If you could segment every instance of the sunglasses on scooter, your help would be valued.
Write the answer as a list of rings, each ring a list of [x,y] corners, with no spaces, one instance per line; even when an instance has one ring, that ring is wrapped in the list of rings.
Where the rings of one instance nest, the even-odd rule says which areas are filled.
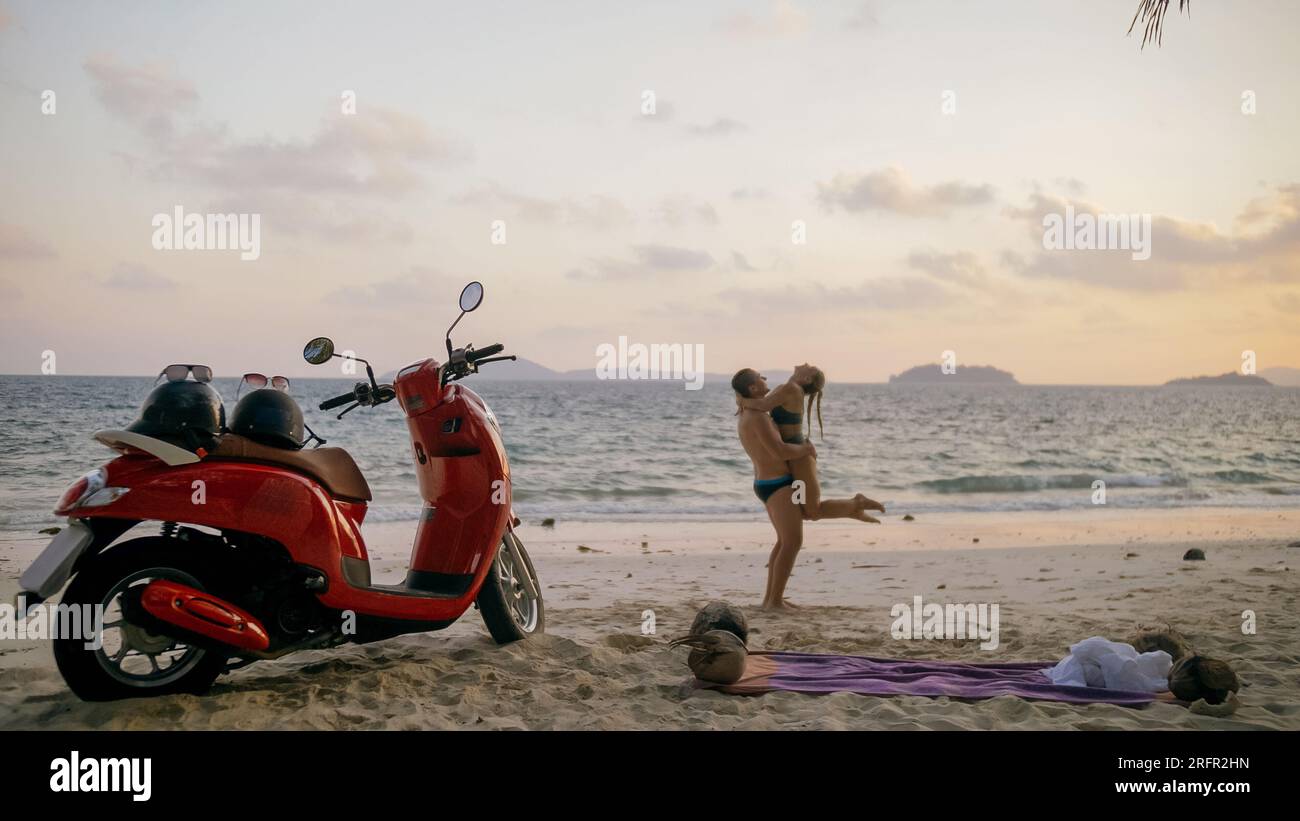
[[[256,389],[267,387],[269,383],[272,388],[283,391],[287,391],[289,386],[289,380],[285,377],[278,375],[268,377],[259,373],[245,373],[242,378],[243,382],[250,387]]]
[[[193,374],[195,381],[203,383],[210,382],[213,376],[212,370],[209,366],[193,364],[172,364],[162,370],[155,381],[155,385],[165,377],[168,382],[180,382],[185,380],[189,374]]]
[[[277,375],[269,377],[259,373],[245,373],[237,389],[236,399],[242,394],[243,389],[247,387],[253,390],[269,387],[287,393],[289,386],[289,380],[285,377]]]

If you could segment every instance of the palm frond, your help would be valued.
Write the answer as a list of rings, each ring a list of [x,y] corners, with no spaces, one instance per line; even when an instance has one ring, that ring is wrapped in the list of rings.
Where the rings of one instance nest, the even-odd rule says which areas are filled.
[[[1129,35],[1140,19],[1144,24],[1144,32],[1142,46],[1143,50],[1148,41],[1155,40],[1158,46],[1162,45],[1163,22],[1171,0],[1140,0],[1138,8],[1128,31]],[[1190,0],[1179,0],[1179,12],[1186,11],[1190,18]]]

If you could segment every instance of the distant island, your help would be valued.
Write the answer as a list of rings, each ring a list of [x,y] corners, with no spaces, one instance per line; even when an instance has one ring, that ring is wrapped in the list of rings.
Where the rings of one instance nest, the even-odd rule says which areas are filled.
[[[1218,386],[1240,386],[1271,387],[1272,383],[1263,377],[1256,375],[1245,375],[1235,372],[1229,372],[1215,376],[1202,376],[1174,379],[1165,383],[1166,386],[1199,386],[1203,385]]]
[[[938,363],[915,366],[889,378],[889,384],[972,384],[1021,385],[1012,373],[990,366],[957,366],[955,373],[945,375]],[[484,381],[597,381],[594,367],[559,371],[521,357],[516,361],[499,362],[486,367],[470,379]],[[1233,372],[1215,376],[1202,376],[1170,380],[1165,386],[1196,386],[1200,385],[1300,387],[1300,368],[1273,367],[1261,370],[1262,376],[1248,376]],[[767,375],[769,385],[774,386],[786,380],[790,372],[783,369],[769,369],[759,371]],[[707,382],[729,382],[732,374],[710,373],[703,375]],[[381,381],[392,381],[397,371],[392,371],[380,377]]]
[[[1300,368],[1284,367],[1271,367],[1260,370],[1259,374],[1276,386],[1291,387],[1300,387]]]
[[[938,363],[916,366],[896,375],[890,375],[889,383],[918,384],[942,383],[947,384],[981,384],[1014,385],[1020,384],[1011,373],[991,366],[957,366],[954,373],[944,373]]]

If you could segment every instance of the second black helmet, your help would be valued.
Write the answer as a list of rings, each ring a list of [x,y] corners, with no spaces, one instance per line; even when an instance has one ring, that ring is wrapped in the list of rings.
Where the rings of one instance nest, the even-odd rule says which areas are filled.
[[[304,435],[304,421],[302,411],[294,400],[285,392],[270,388],[253,390],[239,400],[230,419],[229,428],[231,432],[265,445],[299,450],[303,445]]]

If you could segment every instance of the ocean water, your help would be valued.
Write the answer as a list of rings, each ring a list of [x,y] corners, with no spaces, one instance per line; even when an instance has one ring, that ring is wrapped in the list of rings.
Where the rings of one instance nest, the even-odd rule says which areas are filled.
[[[1108,508],[1202,506],[1300,507],[1300,389],[877,385],[829,385],[824,400],[825,441],[815,438],[825,497],[862,492],[885,503],[891,512],[1055,510],[1091,507],[1095,479],[1106,482]],[[609,519],[761,519],[764,515],[750,489],[752,469],[736,438],[733,397],[726,383],[710,383],[698,392],[667,382],[498,382],[469,380],[501,421],[515,479],[516,511],[526,518]],[[97,428],[121,428],[132,421],[153,380],[139,377],[0,376],[0,530],[27,534],[56,521],[50,509],[73,479],[113,455],[89,437]],[[420,507],[404,420],[398,404],[354,411],[342,420],[314,409],[319,401],[349,389],[351,379],[295,380],[291,389],[315,432],[352,453],[373,488],[372,520],[413,520]],[[214,381],[230,412],[234,407],[236,379]]]

